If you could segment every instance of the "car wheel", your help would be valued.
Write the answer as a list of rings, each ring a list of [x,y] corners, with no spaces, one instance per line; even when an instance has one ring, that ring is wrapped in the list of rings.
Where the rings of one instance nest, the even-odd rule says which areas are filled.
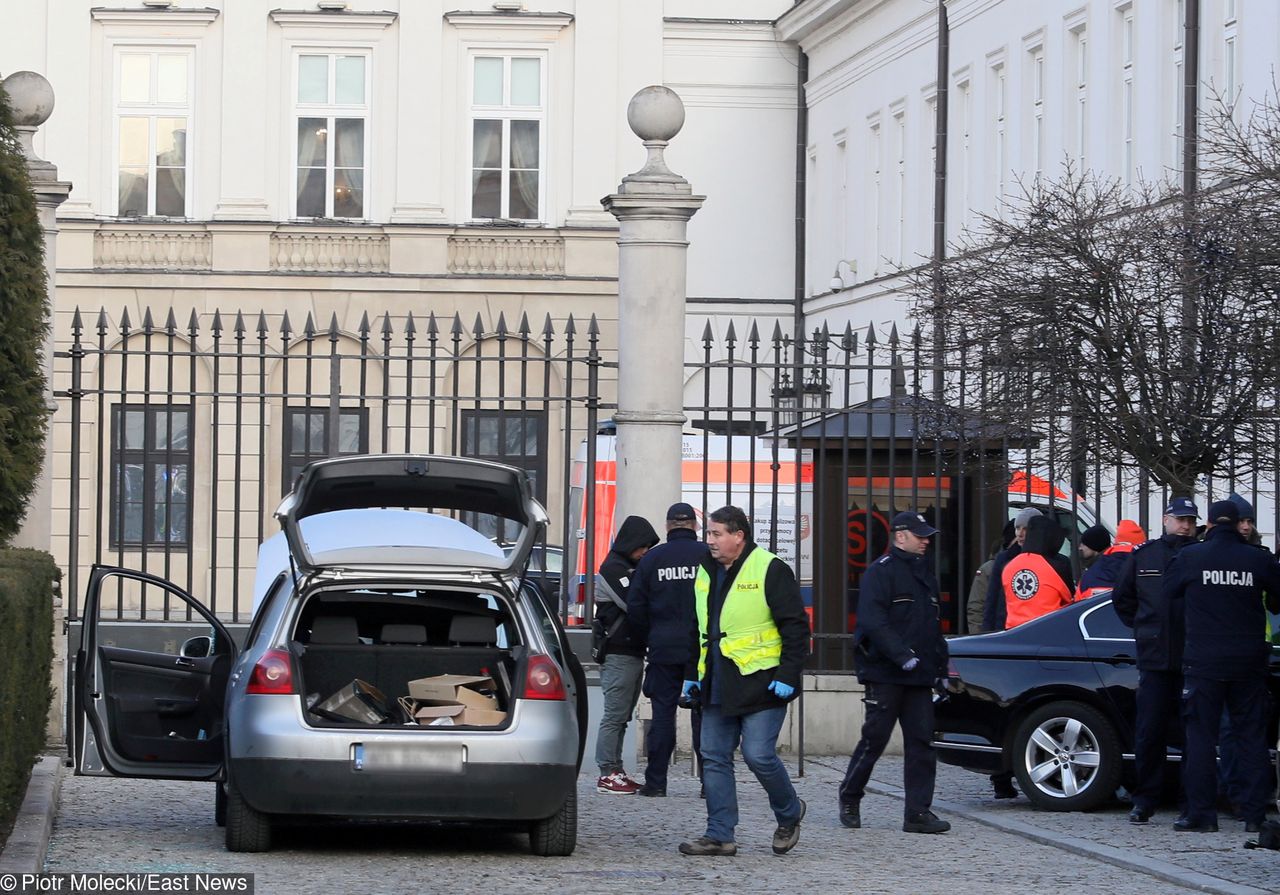
[[[264,852],[270,850],[271,838],[271,822],[269,816],[250,807],[232,783],[228,781],[226,785],[227,812],[226,833],[225,841],[227,850],[233,852]]]
[[[576,790],[570,792],[559,810],[549,818],[532,822],[529,832],[531,849],[534,854],[540,856],[569,856],[574,852],[576,845],[577,821]]]
[[[1119,783],[1122,766],[1121,746],[1113,725],[1098,711],[1085,704],[1073,702],[1057,702],[1040,707],[1028,715],[1018,728],[1013,745],[1012,765],[1022,790],[1033,804],[1042,809],[1058,811],[1080,811],[1095,808],[1113,796]]]
[[[227,820],[227,798],[223,783],[220,782],[215,784],[215,824],[220,827],[225,827]]]

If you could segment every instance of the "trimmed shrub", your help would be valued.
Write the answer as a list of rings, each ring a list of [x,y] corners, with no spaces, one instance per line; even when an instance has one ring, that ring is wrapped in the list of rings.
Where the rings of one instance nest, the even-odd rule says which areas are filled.
[[[46,744],[46,718],[51,699],[52,628],[53,620],[53,584],[61,575],[51,555],[37,550],[0,550],[0,832],[7,831],[21,803],[35,758]]]
[[[47,415],[42,351],[48,326],[43,234],[25,163],[13,126],[7,94],[0,88],[0,547],[18,531],[43,463]]]

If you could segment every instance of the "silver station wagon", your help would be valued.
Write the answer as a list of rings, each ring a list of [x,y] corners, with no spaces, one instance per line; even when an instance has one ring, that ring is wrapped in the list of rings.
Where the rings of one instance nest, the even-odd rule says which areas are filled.
[[[241,651],[210,610],[168,581],[137,571],[97,565],[90,576],[74,687],[76,768],[79,774],[217,781],[216,815],[230,851],[266,851],[276,825],[304,817],[456,820],[526,825],[534,854],[571,855],[576,843],[576,784],[586,730],[585,678],[558,619],[534,584],[522,580],[530,553],[548,522],[521,470],[493,463],[449,457],[381,455],[322,460],[307,467],[278,509],[288,561],[258,569],[264,587]],[[103,598],[148,590],[208,623],[212,634],[157,652],[112,646]],[[475,529],[500,531],[515,544],[506,553]],[[442,684],[458,698],[415,700]]]

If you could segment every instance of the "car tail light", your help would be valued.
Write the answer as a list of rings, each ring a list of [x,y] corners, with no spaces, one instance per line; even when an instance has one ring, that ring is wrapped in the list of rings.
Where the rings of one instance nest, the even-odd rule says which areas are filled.
[[[286,649],[273,649],[266,652],[253,668],[247,690],[248,694],[294,694],[291,657]]]
[[[955,664],[954,659],[949,659],[947,669],[947,677],[951,679],[958,680],[960,676]]]
[[[559,670],[549,656],[542,654],[533,654],[528,661],[523,698],[543,700],[565,700],[567,696]]]

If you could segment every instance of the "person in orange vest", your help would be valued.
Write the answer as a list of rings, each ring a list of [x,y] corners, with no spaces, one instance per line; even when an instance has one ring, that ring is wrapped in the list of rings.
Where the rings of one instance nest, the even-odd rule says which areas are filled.
[[[1130,553],[1140,544],[1146,540],[1141,528],[1131,520],[1122,520],[1117,527],[1116,541],[1112,545],[1109,532],[1101,525],[1092,526],[1081,534],[1079,551],[1083,559],[1097,558],[1083,573],[1073,598],[1077,601],[1111,591]]]
[[[1001,578],[1006,604],[1006,629],[1011,629],[1071,603],[1074,590],[1073,576],[1068,559],[1059,552],[1065,538],[1065,532],[1056,522],[1043,515],[1029,520],[1025,542],[1022,552],[1008,563],[1002,571]]]

